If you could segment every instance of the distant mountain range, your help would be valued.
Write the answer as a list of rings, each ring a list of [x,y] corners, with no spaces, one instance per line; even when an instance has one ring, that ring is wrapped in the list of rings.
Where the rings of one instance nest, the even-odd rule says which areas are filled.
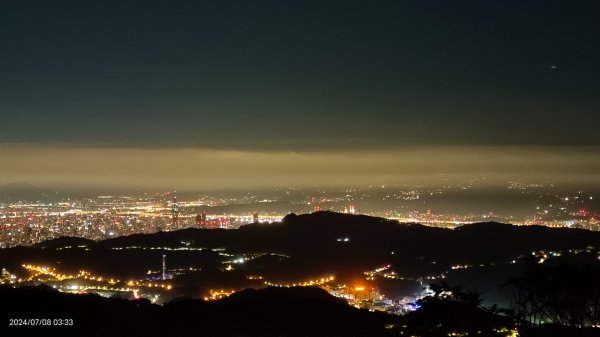
[[[195,246],[210,247],[224,247],[236,251],[275,251],[295,256],[319,257],[320,262],[333,256],[350,259],[354,264],[362,262],[374,263],[395,262],[400,265],[406,265],[407,259],[418,258],[427,261],[436,261],[441,265],[460,262],[483,263],[496,259],[525,254],[537,249],[560,249],[583,248],[589,245],[600,247],[600,233],[580,229],[552,228],[541,226],[516,226],[494,222],[469,224],[453,229],[438,228],[414,224],[400,224],[396,221],[361,215],[353,215],[322,211],[309,214],[299,215],[291,214],[285,217],[281,223],[245,225],[236,230],[207,230],[191,228],[172,232],[161,232],[153,234],[139,234],[106,240],[96,243],[97,247],[109,247],[135,245],[157,245],[177,247],[185,240]]]
[[[509,265],[509,261],[523,257],[531,257],[533,251],[563,251],[584,249],[589,246],[600,247],[600,233],[585,230],[536,226],[518,226],[496,223],[478,223],[451,229],[429,227],[416,224],[401,224],[396,221],[360,215],[352,215],[329,212],[318,212],[304,215],[289,214],[279,223],[246,225],[234,230],[192,228],[170,232],[160,232],[152,234],[137,234],[95,242],[79,238],[62,238],[40,243],[32,247],[18,247],[0,250],[0,261],[11,270],[19,270],[21,263],[38,261],[75,269],[84,266],[100,273],[124,277],[134,277],[156,268],[161,250],[184,247],[225,248],[228,254],[264,253],[281,255],[266,255],[249,261],[236,267],[240,277],[249,273],[262,275],[271,280],[290,281],[314,276],[334,274],[340,277],[360,277],[366,271],[389,264],[400,275],[407,278],[415,278],[426,275],[439,275],[450,270],[453,265]],[[167,252],[170,265],[184,267],[193,264],[205,268],[220,268],[222,258],[206,249],[202,251]],[[114,249],[121,247],[159,247],[156,250],[131,251]],[[69,246],[75,247],[85,245],[87,250],[79,249],[58,250],[57,248]],[[199,285],[205,280],[187,280]],[[498,284],[507,280],[501,279]]]
[[[10,183],[6,184],[0,185],[0,202],[17,202],[21,201],[30,202],[52,202],[60,199],[66,197],[66,196],[60,193],[41,188],[27,183]]]

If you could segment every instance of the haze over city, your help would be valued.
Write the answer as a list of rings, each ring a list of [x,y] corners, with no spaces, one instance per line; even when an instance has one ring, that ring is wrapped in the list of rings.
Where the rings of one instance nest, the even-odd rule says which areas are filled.
[[[61,184],[169,188],[267,187],[285,185],[347,185],[436,183],[440,174],[459,179],[484,176],[491,180],[598,182],[598,107],[598,32],[592,3],[533,2],[382,2],[374,6],[361,1],[329,2],[245,2],[145,1],[97,2],[85,5],[74,1],[28,3],[10,0],[2,4],[0,108],[3,120],[0,126],[3,183],[22,181],[57,186]]]
[[[305,151],[301,152],[278,151],[207,150],[191,148],[169,148],[155,149],[36,145],[4,145],[0,150],[3,160],[1,183],[27,182],[60,190],[76,189],[107,190],[140,189],[148,191],[157,190],[205,190],[259,188],[265,189],[288,186],[301,187],[352,187],[373,185],[436,186],[465,183],[473,179],[485,179],[490,186],[504,185],[510,181],[533,183],[550,182],[578,187],[587,186],[597,187],[600,182],[600,156],[596,155],[597,148],[547,147],[445,147],[400,146],[392,150]]]

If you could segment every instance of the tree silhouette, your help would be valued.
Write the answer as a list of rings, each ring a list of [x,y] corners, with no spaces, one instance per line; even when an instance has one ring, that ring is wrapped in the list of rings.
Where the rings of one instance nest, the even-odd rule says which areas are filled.
[[[449,298],[458,299],[464,295],[464,288],[461,286],[455,286],[453,287],[444,281],[443,281],[438,284],[430,284],[430,288],[434,293],[433,297],[437,299],[442,299]]]
[[[600,324],[600,268],[589,266],[578,266],[563,264],[554,265],[546,264],[539,264],[529,260],[526,269],[520,276],[512,278],[506,285],[514,288],[512,305],[516,318],[531,324],[554,323],[574,327],[596,326]]]
[[[403,335],[428,336],[476,335],[483,336],[505,336],[505,332],[514,328],[514,321],[495,312],[491,312],[480,307],[482,300],[480,293],[466,289],[461,286],[451,286],[445,282],[430,285],[434,295],[425,297],[419,301],[420,309],[406,316],[406,328]]]

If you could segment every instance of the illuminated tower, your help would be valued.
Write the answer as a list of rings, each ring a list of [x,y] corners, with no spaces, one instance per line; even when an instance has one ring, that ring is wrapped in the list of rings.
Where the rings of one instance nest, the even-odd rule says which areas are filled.
[[[179,225],[179,206],[178,204],[176,194],[173,199],[172,208],[172,226],[174,227],[178,227]]]
[[[259,221],[259,214],[258,212],[254,212],[253,215],[253,223],[258,223]]]
[[[166,272],[166,255],[162,255],[162,280],[166,280],[167,277]]]

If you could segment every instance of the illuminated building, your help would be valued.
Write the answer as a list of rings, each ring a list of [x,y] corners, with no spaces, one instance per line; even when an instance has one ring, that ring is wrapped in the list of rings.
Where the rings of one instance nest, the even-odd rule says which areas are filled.
[[[350,205],[345,207],[344,206],[343,213],[350,214],[356,214],[356,210],[354,205]]]
[[[381,296],[377,288],[368,288],[360,286],[354,288],[354,293],[353,293],[355,301],[368,301],[381,300]]]
[[[178,227],[179,223],[179,206],[178,204],[176,194],[173,199],[172,208],[172,223],[173,227]]]
[[[258,223],[259,221],[259,214],[258,212],[254,212],[253,215],[253,223]]]
[[[207,217],[205,212],[201,212],[203,213],[197,214],[196,219],[196,225],[201,228],[202,228],[206,227],[207,223]]]

